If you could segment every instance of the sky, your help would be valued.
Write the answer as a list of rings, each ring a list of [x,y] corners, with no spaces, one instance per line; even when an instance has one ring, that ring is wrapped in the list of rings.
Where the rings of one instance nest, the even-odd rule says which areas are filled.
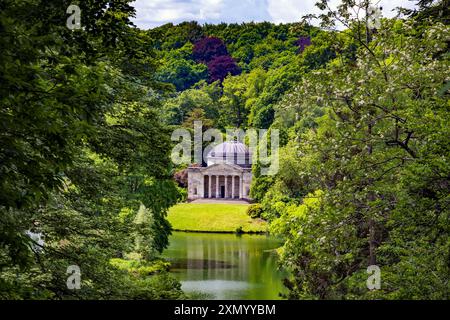
[[[197,21],[202,24],[207,22],[216,24],[221,22],[232,23],[269,21],[276,23],[286,23],[299,21],[303,15],[311,13],[318,13],[320,10],[314,6],[316,0],[136,0],[133,4],[136,9],[136,17],[133,21],[139,28],[144,29],[153,28],[170,22],[176,24],[185,21]],[[382,12],[384,17],[391,17],[396,14],[391,10],[399,6],[410,8],[414,6],[412,2],[408,0],[380,0],[378,5],[383,8]],[[336,4],[340,2],[339,0],[331,0],[331,4]]]

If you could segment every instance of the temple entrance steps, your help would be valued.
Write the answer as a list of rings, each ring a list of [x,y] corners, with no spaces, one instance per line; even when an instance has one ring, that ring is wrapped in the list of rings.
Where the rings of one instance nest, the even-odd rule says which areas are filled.
[[[220,204],[247,204],[252,203],[248,200],[244,199],[233,199],[213,198],[205,198],[203,199],[198,199],[188,202],[191,203],[198,204],[202,203],[215,204],[213,203]]]

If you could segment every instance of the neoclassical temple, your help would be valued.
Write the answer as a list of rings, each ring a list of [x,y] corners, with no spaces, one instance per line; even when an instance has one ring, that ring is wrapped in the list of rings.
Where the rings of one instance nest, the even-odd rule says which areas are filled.
[[[188,169],[188,199],[191,200],[206,198],[239,199],[249,199],[250,187],[252,178],[251,167],[251,154],[245,144],[233,141],[231,142],[225,142],[214,147],[208,154],[206,159],[207,167],[191,165]]]

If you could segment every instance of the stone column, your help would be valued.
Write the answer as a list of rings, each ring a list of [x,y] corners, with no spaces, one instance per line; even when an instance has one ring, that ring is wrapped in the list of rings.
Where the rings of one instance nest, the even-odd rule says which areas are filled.
[[[234,183],[235,179],[234,180],[235,176],[231,176],[232,182],[232,194],[231,198],[234,199],[235,195],[235,181]]]
[[[224,198],[228,198],[228,176],[225,176],[225,193]]]
[[[218,175],[216,175],[216,198],[220,198],[219,189],[219,180],[220,176]]]
[[[239,178],[239,198],[242,199],[243,197],[243,179],[242,174]]]
[[[212,189],[211,184],[212,186],[212,179],[211,175],[208,175],[208,198],[212,198],[212,192],[211,194]]]

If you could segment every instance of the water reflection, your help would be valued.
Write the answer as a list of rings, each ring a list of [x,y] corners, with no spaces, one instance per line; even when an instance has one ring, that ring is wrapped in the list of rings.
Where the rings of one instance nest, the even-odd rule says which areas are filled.
[[[172,272],[181,281],[185,292],[198,291],[210,294],[216,299],[279,299],[279,293],[283,290],[282,283],[283,273],[277,269],[276,256],[274,251],[281,243],[275,239],[264,235],[247,235],[237,236],[233,234],[208,234],[175,232],[171,237],[169,248],[164,252],[164,256],[172,262]]]

